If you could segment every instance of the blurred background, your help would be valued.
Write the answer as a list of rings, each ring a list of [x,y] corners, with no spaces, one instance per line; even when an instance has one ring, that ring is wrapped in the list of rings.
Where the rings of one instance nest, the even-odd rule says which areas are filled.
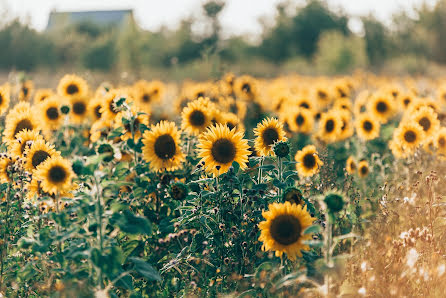
[[[190,0],[136,1],[34,0],[0,0],[0,79],[11,73],[24,71],[38,81],[60,76],[68,72],[82,72],[102,79],[115,80],[129,80],[140,77],[170,80],[217,78],[228,71],[266,77],[292,72],[313,75],[347,74],[359,70],[367,70],[382,74],[443,75],[446,62],[446,0],[360,0],[290,0],[286,1],[268,0]]]

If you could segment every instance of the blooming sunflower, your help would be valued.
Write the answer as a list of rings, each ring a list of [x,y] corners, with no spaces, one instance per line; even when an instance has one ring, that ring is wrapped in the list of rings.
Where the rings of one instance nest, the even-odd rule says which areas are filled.
[[[9,107],[10,99],[10,95],[6,87],[0,87],[0,115],[1,115],[6,112],[6,111]]]
[[[318,134],[319,138],[328,143],[336,141],[340,135],[343,123],[340,115],[337,110],[332,110],[322,114],[319,123],[319,130]]]
[[[152,104],[160,101],[164,93],[164,84],[159,81],[148,82],[143,80],[136,82],[133,89],[133,96],[135,100],[137,105],[146,113],[150,113]]]
[[[37,168],[41,164],[48,159],[55,156],[59,156],[61,154],[54,149],[54,145],[51,145],[42,139],[38,139],[32,143],[30,147],[25,149],[24,153],[25,159],[26,157],[25,164],[25,168],[31,171]]]
[[[395,110],[395,105],[393,99],[389,99],[389,97],[384,95],[376,95],[371,97],[367,110],[372,113],[372,115],[382,123],[386,123],[394,114]]]
[[[406,154],[410,154],[414,152],[416,148],[420,146],[425,138],[424,132],[422,127],[418,123],[412,122],[404,122],[394,131],[393,140],[396,146],[398,146],[402,148]]]
[[[144,160],[150,163],[150,168],[154,171],[172,171],[180,167],[180,164],[184,161],[185,157],[181,149],[180,136],[180,132],[176,127],[174,122],[162,121],[156,125],[149,131],[145,131],[143,135],[142,142],[144,145],[142,149]]]
[[[221,124],[224,124],[229,127],[230,131],[231,130],[234,128],[238,131],[244,131],[244,126],[237,115],[232,113],[222,113],[222,120]]]
[[[94,143],[95,142],[96,142],[102,137],[106,138],[107,137],[110,130],[110,124],[108,121],[102,120],[98,120],[93,123],[90,129],[90,141]]]
[[[309,246],[303,243],[303,241],[312,239],[312,234],[302,234],[309,226],[311,226],[314,220],[307,211],[306,207],[298,204],[291,204],[290,202],[283,203],[273,203],[268,206],[269,211],[263,211],[262,214],[266,220],[259,223],[261,234],[258,240],[263,242],[262,250],[266,250],[275,251],[276,256],[281,257],[285,253],[290,260],[294,260],[298,257],[302,257],[301,250],[309,250]]]
[[[131,101],[131,98],[129,98],[125,90],[116,89],[112,89],[104,96],[103,101],[101,107],[99,111],[101,114],[101,119],[105,120],[110,122],[114,120],[116,116],[119,112],[119,109],[116,107],[115,100],[122,98],[124,98],[129,101]]]
[[[213,106],[207,106],[204,102],[202,97],[200,99],[190,102],[187,104],[186,108],[183,109],[182,114],[182,120],[181,129],[185,130],[194,135],[197,135],[204,131],[211,123],[212,118],[214,114],[214,109],[208,109]]]
[[[226,111],[237,115],[239,119],[244,119],[247,110],[247,106],[245,102],[240,100],[236,100],[232,97],[227,97],[222,100],[221,101],[221,105]]]
[[[427,139],[431,139],[438,130],[440,127],[440,122],[437,118],[437,115],[433,109],[429,107],[425,106],[421,107],[416,111],[412,114],[412,120],[419,124],[423,129],[425,136]]]
[[[438,154],[444,158],[446,158],[446,127],[441,127],[443,128],[440,128],[436,135],[434,139],[434,146],[436,149]]]
[[[351,175],[355,173],[357,169],[357,166],[355,161],[353,157],[351,156],[347,159],[346,164],[346,169],[347,173]]]
[[[311,110],[300,108],[294,108],[289,110],[289,112],[285,114],[285,118],[290,130],[294,132],[298,132],[308,134],[313,130],[314,120]]]
[[[36,177],[41,183],[40,187],[41,187],[43,191],[51,195],[58,194],[67,193],[74,189],[75,185],[71,182],[75,175],[74,174],[70,162],[60,156],[54,156],[46,160],[46,161],[39,165],[35,172]]]
[[[59,82],[57,89],[58,94],[61,96],[70,98],[71,97],[80,97],[80,98],[84,97],[88,95],[88,86],[86,81],[80,77],[75,75],[65,75]]]
[[[89,112],[88,109],[89,105],[85,97],[73,96],[70,99],[71,107],[71,111],[70,120],[74,123],[80,124],[84,123],[88,116],[89,116]]]
[[[367,176],[368,175],[370,170],[369,169],[369,165],[367,161],[365,160],[361,160],[358,165],[358,173],[359,177],[363,178]]]
[[[313,96],[317,101],[318,105],[322,107],[326,107],[327,106],[331,103],[332,97],[330,93],[330,90],[324,86],[320,85],[318,86],[317,86],[312,90]]]
[[[231,130],[225,125],[218,124],[208,128],[206,132],[201,136],[198,148],[199,156],[205,164],[205,167],[207,171],[217,176],[228,171],[234,161],[237,162],[242,170],[247,167],[248,157],[250,155],[249,146],[247,140],[243,138],[243,132],[238,132],[234,129]]]
[[[34,85],[32,81],[30,80],[26,80],[21,84],[19,92],[19,101],[28,101],[33,91]]]
[[[6,141],[10,141],[14,140],[17,134],[21,131],[25,129],[32,130],[40,130],[40,123],[35,112],[31,111],[31,109],[28,103],[23,103],[17,105],[7,114],[5,122],[5,129],[3,133]]]
[[[297,162],[296,167],[298,174],[304,177],[308,177],[312,176],[318,172],[323,163],[319,158],[318,154],[314,145],[306,145],[303,149],[298,151],[295,156],[295,161]]]
[[[44,140],[44,138],[40,135],[38,131],[25,129],[18,133],[15,139],[8,144],[9,150],[12,156],[17,157],[22,157],[26,149],[30,147],[32,143],[38,140]]]
[[[378,137],[379,137],[380,131],[380,123],[373,118],[372,116],[367,113],[364,113],[359,115],[359,116],[356,120],[355,127],[356,125],[356,132],[359,137],[363,140],[366,141],[374,139]]]
[[[56,96],[51,96],[42,102],[38,105],[40,112],[41,117],[43,118],[41,122],[44,127],[49,130],[57,130],[63,122],[63,116],[60,111],[60,107],[61,103],[60,98]]]
[[[234,93],[236,94],[237,98],[244,100],[253,100],[257,99],[258,93],[258,84],[257,80],[250,76],[246,75],[239,77],[235,79],[234,84]]]
[[[54,95],[54,92],[50,89],[38,89],[35,94],[34,97],[34,102],[35,104],[39,104],[43,102],[46,99]]]
[[[350,112],[346,109],[338,109],[338,112],[342,122],[341,130],[338,139],[340,140],[344,140],[352,136],[354,132],[353,126],[352,123],[352,117]]]
[[[414,95],[410,93],[400,93],[397,98],[398,103],[399,101],[400,106],[403,110],[407,110],[412,104],[414,101]]]
[[[287,139],[285,135],[285,132],[283,128],[283,124],[279,120],[275,118],[268,118],[257,124],[257,126],[254,130],[254,134],[256,137],[254,145],[257,152],[264,156],[270,155],[274,155],[273,151],[272,146],[275,142],[282,141],[286,141]]]

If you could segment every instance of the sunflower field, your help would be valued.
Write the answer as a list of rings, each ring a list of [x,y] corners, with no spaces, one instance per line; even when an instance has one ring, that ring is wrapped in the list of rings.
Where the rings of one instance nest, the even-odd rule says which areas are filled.
[[[217,81],[170,83],[157,80],[140,80],[130,85],[103,83],[96,87],[78,75],[64,75],[54,88],[36,88],[32,80],[12,78],[0,86],[1,140],[0,153],[0,297],[295,297],[411,297],[416,296],[439,297],[446,293],[446,190],[443,186],[446,152],[446,81],[441,79],[402,77],[384,77],[358,72],[351,76],[335,77],[311,77],[290,75],[267,79],[228,73]]]

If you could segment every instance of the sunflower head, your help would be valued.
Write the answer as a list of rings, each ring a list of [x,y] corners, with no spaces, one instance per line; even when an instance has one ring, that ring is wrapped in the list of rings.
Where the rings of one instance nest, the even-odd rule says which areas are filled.
[[[439,130],[440,126],[440,122],[437,115],[434,110],[430,107],[426,106],[422,106],[416,111],[412,114],[412,120],[419,124],[423,129],[426,138],[430,139]]]
[[[293,108],[289,109],[285,108],[284,109],[290,111],[285,113],[285,118],[287,123],[290,130],[294,132],[298,132],[308,134],[313,130],[314,122],[313,114],[310,110],[302,108]]]
[[[406,155],[412,154],[425,140],[425,134],[423,128],[417,123],[413,121],[408,122],[402,122],[397,129],[395,129],[393,136],[394,147],[401,147],[404,151]]]
[[[314,145],[308,145],[296,153],[295,160],[297,161],[296,168],[299,174],[304,177],[308,177],[312,176],[318,172],[323,163],[319,158],[318,154]]]
[[[334,214],[339,212],[343,209],[344,205],[344,199],[342,195],[337,193],[328,193],[324,198],[324,202],[329,212]]]
[[[288,157],[288,156],[290,152],[290,147],[288,142],[286,141],[280,141],[273,144],[273,151],[276,156],[280,158],[283,158]]]
[[[9,107],[10,100],[10,96],[9,92],[6,87],[1,86],[0,89],[0,115],[1,115],[6,112],[6,111]]]
[[[40,122],[37,117],[35,112],[31,110],[31,108],[28,103],[23,102],[18,104],[7,114],[5,124],[4,136],[6,141],[13,141],[16,137],[18,133],[25,129],[32,130],[40,130]]]
[[[17,138],[9,143],[8,145],[11,153],[14,157],[22,157],[26,150],[30,148],[33,143],[39,140],[44,140],[44,139],[37,130],[29,130],[25,129],[17,134]]]
[[[72,97],[84,97],[88,95],[88,86],[86,81],[80,77],[75,75],[65,75],[59,82],[57,89],[57,91],[60,96],[71,98]]]
[[[284,202],[289,202],[292,204],[298,204],[302,205],[305,203],[303,195],[300,189],[294,187],[290,187],[286,189],[285,190],[282,196],[283,203]]]
[[[29,148],[25,149],[24,156],[26,157],[25,166],[29,171],[33,171],[41,164],[48,159],[52,157],[58,156],[61,154],[55,150],[53,145],[51,145],[42,139],[38,139],[33,142]]]
[[[71,182],[74,177],[74,174],[72,170],[72,167],[69,161],[59,156],[54,156],[49,158],[38,167],[35,173],[38,180],[41,181],[41,186],[42,190],[51,195],[57,194],[66,193],[74,189],[75,185]]]
[[[318,135],[320,139],[328,143],[335,142],[340,135],[342,130],[343,122],[337,110],[332,110],[323,114],[322,114],[321,118],[319,122],[319,130]]]
[[[394,115],[395,111],[395,101],[384,94],[377,94],[374,96],[372,96],[371,100],[370,100],[368,109],[373,115],[376,119],[382,123],[385,123]]]
[[[369,169],[369,165],[367,161],[365,160],[361,160],[358,165],[358,173],[359,177],[364,178],[368,175],[370,171]]]
[[[379,137],[380,131],[380,125],[379,121],[376,121],[372,116],[367,113],[362,113],[364,114],[360,114],[355,124],[357,133],[360,138],[365,141],[371,140],[376,138]]]
[[[169,188],[169,192],[172,198],[176,200],[180,201],[184,200],[187,196],[189,192],[189,190],[187,186],[184,183],[179,182],[172,184]]]
[[[274,154],[273,145],[277,142],[282,142],[288,140],[285,136],[285,132],[283,128],[283,124],[279,120],[275,118],[267,118],[257,125],[257,126],[254,130],[254,135],[256,136],[255,143],[255,147],[257,152],[264,156]]]
[[[38,89],[35,94],[34,97],[34,102],[35,104],[39,104],[46,100],[48,98],[54,95],[54,94],[53,90],[49,89]]]
[[[32,81],[31,80],[27,80],[23,82],[22,81],[19,92],[19,100],[22,101],[28,101],[30,98],[33,91],[34,85]]]
[[[353,174],[356,172],[357,168],[357,166],[356,162],[352,156],[351,156],[347,159],[346,164],[346,169],[347,173],[352,175]]]

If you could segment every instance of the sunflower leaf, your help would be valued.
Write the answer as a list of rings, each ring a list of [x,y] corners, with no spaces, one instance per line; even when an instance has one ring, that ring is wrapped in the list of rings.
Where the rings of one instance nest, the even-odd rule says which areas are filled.
[[[313,225],[311,226],[310,226],[304,230],[303,234],[316,234],[320,232],[321,231],[321,227],[318,225]]]

